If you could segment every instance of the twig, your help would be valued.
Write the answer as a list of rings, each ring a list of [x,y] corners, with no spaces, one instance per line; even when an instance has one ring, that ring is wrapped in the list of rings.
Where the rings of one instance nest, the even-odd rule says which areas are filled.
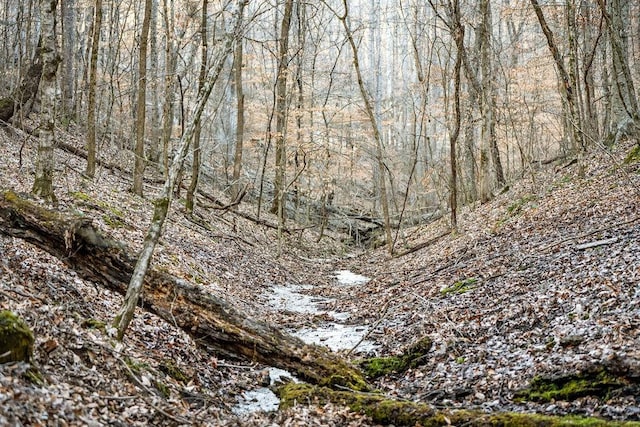
[[[581,250],[607,245],[615,243],[619,240],[618,237],[608,239],[600,240],[578,245],[577,244],[576,249]]]
[[[386,315],[387,311],[389,307],[390,301],[385,304],[384,310],[383,308],[382,313],[379,318],[369,329],[357,343],[346,353],[346,357],[349,357],[355,349],[367,339],[370,335],[384,319]]]
[[[580,239],[594,234],[612,229],[618,227],[633,223],[640,220],[640,216],[636,216],[629,220],[623,222],[612,224],[608,226],[587,232],[580,235],[569,237],[544,247],[540,249],[540,252],[544,252],[548,250],[556,247],[570,241]]]

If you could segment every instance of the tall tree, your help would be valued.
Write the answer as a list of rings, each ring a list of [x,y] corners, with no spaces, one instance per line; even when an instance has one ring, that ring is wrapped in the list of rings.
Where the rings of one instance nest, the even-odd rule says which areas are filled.
[[[554,61],[559,77],[565,115],[568,121],[568,137],[571,141],[570,148],[576,152],[584,148],[584,143],[581,123],[576,96],[577,89],[575,79],[572,79],[566,68],[565,64],[554,37],[554,35],[547,22],[538,0],[530,0],[532,7],[533,7],[541,28],[546,38],[548,47]]]
[[[383,213],[386,243],[389,253],[393,253],[393,241],[391,231],[391,227],[388,195],[386,185],[386,167],[384,163],[384,155],[382,137],[378,121],[376,117],[375,111],[365,85],[363,78],[358,55],[358,49],[353,37],[352,31],[348,22],[349,14],[348,0],[343,0],[343,5],[344,11],[342,15],[337,15],[345,31],[353,56],[353,65],[356,73],[359,90],[365,106],[365,110],[373,131],[375,145],[376,159],[380,173],[378,177],[379,187],[379,195]]]
[[[173,190],[176,183],[191,141],[214,86],[220,77],[226,61],[233,50],[234,43],[241,37],[243,12],[248,0],[237,0],[233,12],[233,27],[219,43],[212,62],[215,65],[211,69],[204,85],[197,95],[195,110],[191,115],[190,123],[181,138],[159,198],[155,200],[153,217],[144,240],[142,249],[132,275],[123,304],[113,320],[113,326],[117,331],[117,338],[122,339],[133,317],[136,305],[141,294],[145,277],[156,245],[161,235],[163,225],[166,219],[173,195]]]
[[[91,37],[91,52],[89,66],[89,80],[88,93],[87,116],[87,163],[85,172],[88,177],[93,178],[95,174],[96,158],[96,128],[97,124],[96,117],[96,99],[97,77],[97,69],[100,38],[102,23],[102,0],[95,0],[94,11],[93,31]]]
[[[612,50],[615,90],[614,99],[617,99],[620,106],[614,113],[616,131],[621,128],[628,120],[633,125],[631,131],[637,135],[640,135],[640,110],[638,104],[637,97],[628,58],[628,32],[630,27],[629,0],[613,0],[607,3],[603,0],[597,0],[607,26],[609,38]]]
[[[235,86],[236,100],[236,121],[235,144],[233,171],[231,189],[230,193],[233,200],[237,200],[240,193],[240,180],[242,167],[244,128],[244,103],[243,80],[243,42],[242,39],[237,42],[234,54],[234,72],[233,77]]]
[[[287,113],[288,107],[287,92],[288,70],[289,57],[288,53],[289,47],[289,33],[291,25],[291,20],[293,8],[293,0],[285,0],[283,13],[280,30],[279,45],[277,63],[278,63],[275,93],[276,91],[275,108],[276,121],[275,150],[275,168],[274,195],[270,211],[278,215],[281,224],[284,220],[285,214],[284,206],[286,201],[286,168],[287,164],[286,147]]]
[[[55,163],[54,158],[54,147],[55,143],[54,124],[55,119],[57,86],[56,85],[56,73],[61,59],[57,52],[56,39],[56,21],[55,17],[57,0],[40,0],[41,30],[42,44],[41,48],[42,62],[42,77],[40,81],[39,91],[41,110],[41,124],[39,130],[39,135],[36,165],[36,174],[32,192],[45,200],[55,203],[57,201],[53,186],[53,175]]]
[[[196,124],[193,141],[191,142],[192,148],[192,171],[190,184],[187,191],[185,207],[187,214],[191,215],[193,213],[195,201],[195,194],[198,184],[200,172],[201,154],[201,150],[200,141],[202,128],[200,120]],[[207,66],[208,51],[207,28],[208,0],[202,0],[201,31],[201,59],[200,70],[198,80],[198,92],[203,89],[205,82]]]
[[[64,114],[69,118],[74,117],[74,99],[75,63],[74,59],[76,42],[76,35],[75,31],[76,27],[76,2],[73,0],[62,0],[61,4],[62,24],[62,29],[63,35],[62,39],[63,55],[62,69],[63,75],[61,80],[62,86],[62,97]]]
[[[135,162],[133,176],[133,191],[136,195],[143,196],[143,181],[145,166],[145,135],[146,113],[147,60],[147,51],[150,27],[152,0],[145,0],[144,15],[140,37],[138,71],[138,82],[135,133],[136,140],[135,147]]]

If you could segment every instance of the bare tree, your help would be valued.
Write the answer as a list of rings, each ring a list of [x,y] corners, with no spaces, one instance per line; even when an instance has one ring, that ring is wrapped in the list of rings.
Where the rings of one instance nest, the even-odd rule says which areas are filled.
[[[195,201],[195,194],[198,184],[200,172],[201,156],[201,140],[200,142],[202,128],[200,120],[196,124],[193,141],[191,141],[193,158],[192,159],[192,169],[190,185],[187,190],[185,209],[189,216],[193,213]],[[208,0],[202,0],[201,31],[201,62],[198,80],[198,91],[201,91],[204,87],[207,69],[208,48],[207,31]]]
[[[244,130],[244,107],[245,97],[243,91],[243,75],[242,71],[243,65],[243,42],[242,39],[237,42],[234,54],[234,79],[236,99],[236,121],[235,144],[232,181],[230,194],[233,200],[237,200],[240,193],[240,181],[242,165]]]
[[[53,176],[55,163],[54,156],[54,147],[55,141],[54,126],[56,106],[56,73],[61,59],[57,52],[56,39],[56,22],[55,17],[57,0],[40,0],[41,30],[42,44],[41,48],[42,62],[42,76],[39,89],[42,122],[40,126],[36,164],[36,174],[32,192],[45,200],[55,203],[57,201],[53,186]]]
[[[113,327],[117,329],[117,338],[122,339],[133,317],[135,308],[142,291],[145,276],[151,261],[153,253],[161,234],[163,225],[166,219],[173,195],[173,189],[176,183],[191,141],[211,93],[222,72],[227,59],[233,50],[234,43],[241,37],[243,12],[248,0],[236,0],[233,12],[233,27],[225,36],[218,46],[212,62],[213,66],[208,75],[204,85],[198,92],[195,109],[192,115],[188,126],[181,138],[159,198],[155,200],[153,217],[144,240],[142,249],[131,278],[123,304],[114,318]]]
[[[144,16],[140,36],[138,72],[138,82],[135,133],[136,138],[135,149],[135,162],[133,174],[133,186],[132,190],[136,195],[143,196],[143,181],[145,165],[145,136],[146,114],[146,97],[147,75],[147,53],[150,25],[152,0],[145,0]]]
[[[360,66],[358,54],[358,49],[354,40],[352,31],[348,22],[349,14],[348,0],[343,0],[343,5],[344,11],[341,15],[335,12],[342,25],[345,32],[352,51],[353,59],[353,66],[356,73],[359,90],[365,106],[366,113],[372,128],[375,144],[377,164],[380,172],[378,176],[379,182],[379,196],[382,207],[385,226],[385,241],[390,254],[393,250],[393,242],[391,230],[391,224],[385,174],[386,167],[384,163],[383,144],[378,121],[376,119],[375,111],[364,83],[362,72]]]
[[[568,72],[555,40],[553,33],[548,24],[541,8],[537,0],[530,0],[532,6],[535,12],[541,28],[546,38],[549,50],[553,58],[559,75],[561,91],[564,101],[565,116],[569,122],[568,135],[571,141],[571,149],[576,152],[584,148],[584,143],[581,123],[576,96],[577,89],[576,88],[575,79],[571,78]]]
[[[95,0],[94,11],[93,31],[91,37],[91,52],[89,66],[89,79],[88,94],[87,117],[87,163],[85,172],[88,177],[93,178],[95,174],[96,158],[96,102],[97,72],[98,55],[102,22],[102,0]]]
[[[275,113],[276,117],[275,142],[275,169],[274,192],[272,204],[270,211],[278,215],[280,223],[284,223],[285,212],[284,205],[286,201],[286,172],[287,160],[286,149],[287,111],[288,107],[287,96],[287,89],[289,54],[288,56],[289,44],[289,33],[291,25],[291,20],[293,8],[293,0],[285,0],[283,16],[281,21],[278,56],[278,67],[275,94]]]

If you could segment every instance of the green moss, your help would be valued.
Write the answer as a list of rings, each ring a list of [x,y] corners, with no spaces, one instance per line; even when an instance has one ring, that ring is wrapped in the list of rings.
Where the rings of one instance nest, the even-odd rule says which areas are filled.
[[[106,326],[105,322],[95,319],[90,318],[92,319],[86,319],[82,321],[81,325],[83,328],[90,329],[97,329],[101,331],[102,333],[106,335]]]
[[[280,409],[286,409],[296,405],[307,404],[323,405],[330,402],[337,405],[342,405],[357,413],[365,414],[371,418],[374,423],[384,425],[411,426],[449,426],[453,425],[476,426],[537,427],[587,426],[592,427],[601,426],[640,427],[640,423],[634,422],[612,422],[595,418],[587,418],[571,416],[559,417],[534,414],[504,413],[494,413],[488,414],[483,412],[464,410],[455,411],[439,410],[426,404],[390,399],[376,393],[358,393],[332,390],[327,388],[297,383],[289,383],[279,388],[277,392],[281,400]]]
[[[156,222],[162,219],[162,221],[166,217],[169,205],[169,198],[159,198],[154,201],[154,211],[153,215],[152,222]]]
[[[169,359],[162,361],[159,367],[160,371],[166,374],[172,378],[180,382],[185,384],[189,382],[190,378],[179,368],[173,360]]]
[[[359,364],[367,376],[367,377],[376,378],[395,372],[400,372],[405,370],[406,366],[402,358],[394,356],[388,357],[379,357],[366,359]]]
[[[14,313],[8,310],[4,310],[0,312],[0,363],[23,361],[30,362],[33,352],[34,337],[32,331],[26,323]]]
[[[634,164],[640,162],[640,144],[638,144],[629,152],[624,161],[625,164]]]
[[[110,227],[115,229],[124,227],[126,224],[122,221],[121,221],[119,217],[113,216],[109,214],[103,214],[102,217],[103,221]]]
[[[537,196],[529,194],[530,195],[526,195],[512,203],[512,204],[508,206],[507,211],[508,216],[514,216],[520,213],[527,204],[533,201],[537,200]]]
[[[91,197],[87,194],[83,192],[78,191],[76,192],[71,192],[70,195],[76,199],[79,200],[86,202],[87,202],[91,201]]]
[[[155,385],[156,389],[160,392],[165,399],[167,399],[171,396],[171,392],[169,387],[165,384],[159,381],[155,381]]]
[[[598,371],[550,378],[537,376],[531,382],[529,387],[516,393],[516,399],[521,400],[543,402],[549,402],[553,400],[560,400],[569,401],[580,397],[589,396],[593,396],[601,398],[605,398],[614,390],[626,387],[629,382],[623,378],[617,377],[602,369]]]
[[[462,294],[475,289],[476,286],[473,285],[478,282],[478,278],[468,278],[463,280],[455,282],[453,285],[445,288],[440,291],[440,294],[444,296],[452,294]]]
[[[366,359],[360,362],[360,366],[368,377],[373,378],[377,378],[392,373],[399,373],[418,366],[424,363],[425,356],[431,350],[432,342],[430,338],[425,337],[408,347],[403,354],[399,356],[379,357]]]
[[[126,364],[133,374],[137,375],[141,374],[143,370],[148,370],[149,366],[148,364],[135,361],[129,357],[126,357],[124,360]]]
[[[23,375],[27,380],[34,384],[38,386],[43,386],[45,385],[45,381],[43,376],[41,372],[33,365],[28,368]]]

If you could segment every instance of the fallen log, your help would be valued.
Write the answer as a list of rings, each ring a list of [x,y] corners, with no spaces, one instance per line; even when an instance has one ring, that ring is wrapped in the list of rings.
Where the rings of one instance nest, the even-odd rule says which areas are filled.
[[[151,270],[146,274],[143,308],[186,331],[199,345],[221,357],[236,359],[241,358],[285,369],[294,373],[301,379],[317,385],[346,387],[357,390],[369,389],[360,371],[323,347],[305,344],[300,340],[264,322],[245,316],[221,299],[210,294],[201,287],[156,270]],[[0,233],[22,239],[57,257],[85,279],[102,285],[121,294],[125,294],[136,260],[131,256],[124,245],[105,236],[91,224],[91,220],[71,213],[53,211],[45,208],[32,201],[26,196],[20,196],[11,191],[3,191],[0,195]]]

